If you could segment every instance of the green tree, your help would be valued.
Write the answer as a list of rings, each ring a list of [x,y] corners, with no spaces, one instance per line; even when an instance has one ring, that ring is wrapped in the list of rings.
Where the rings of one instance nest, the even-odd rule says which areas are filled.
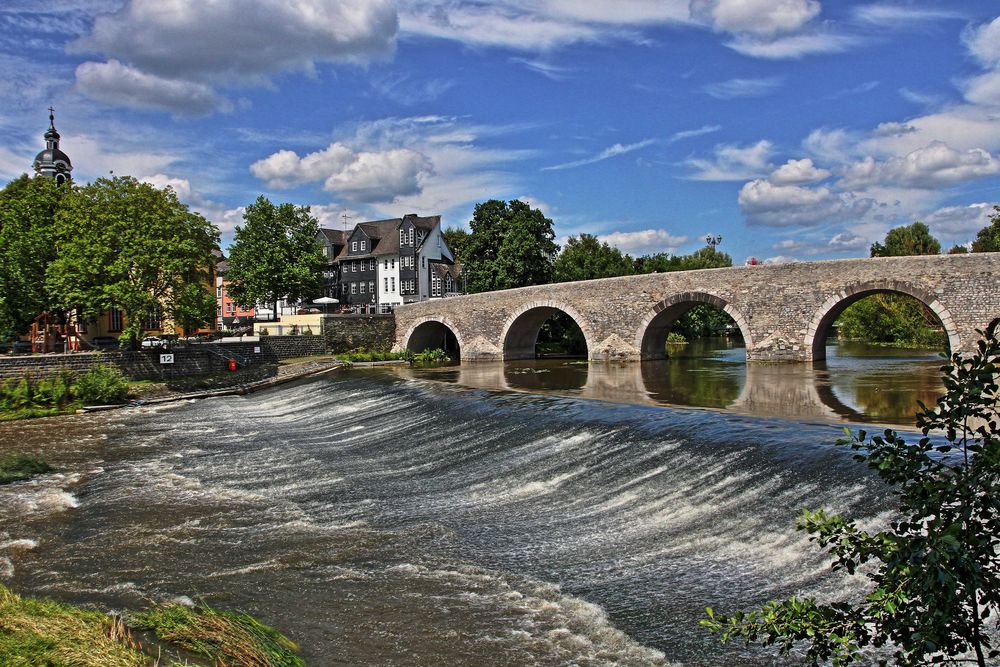
[[[949,249],[947,254],[951,255],[956,254],[968,254],[969,252],[968,248],[964,245],[955,244],[951,249]]]
[[[908,256],[917,255],[936,255],[941,253],[941,243],[931,235],[928,227],[924,223],[915,222],[910,225],[893,228],[886,235],[884,244],[876,242],[871,246],[870,255],[874,257]]]
[[[555,260],[553,267],[553,277],[556,282],[564,282],[630,275],[635,271],[632,258],[606,243],[601,243],[594,235],[582,234],[578,237],[570,236],[562,251]]]
[[[315,297],[323,291],[322,271],[327,264],[322,249],[316,238],[319,232],[318,221],[311,215],[309,207],[284,203],[276,206],[265,197],[261,196],[244,211],[244,226],[236,226],[234,243],[231,247],[228,261],[229,267],[226,277],[230,282],[229,293],[241,306],[251,306],[256,303],[271,303],[276,314],[278,299],[296,300]]]
[[[822,604],[811,598],[769,602],[762,609],[725,616],[706,608],[708,618],[700,622],[726,641],[736,637],[777,647],[785,654],[798,642],[805,642],[811,663],[830,660],[837,666],[860,660],[859,650],[867,646],[891,648],[895,664],[909,665],[963,661],[959,657],[971,653],[980,667],[1000,657],[1000,650],[992,648],[985,624],[1000,627],[1000,563],[997,552],[997,536],[1000,532],[1000,389],[997,382],[1000,355],[999,318],[989,325],[972,356],[953,355],[943,370],[946,393],[931,409],[922,405],[916,421],[924,436],[912,445],[890,429],[869,439],[864,431],[838,442],[856,452],[855,459],[865,463],[893,488],[899,515],[883,530],[869,532],[838,516],[829,516],[822,510],[804,511],[798,525],[834,557],[833,568],[853,575],[862,567],[873,588],[857,603]]]
[[[456,262],[465,263],[466,247],[470,236],[468,232],[463,229],[450,227],[444,230],[443,235],[448,246],[452,251],[455,257]]]
[[[45,275],[48,265],[55,259],[54,226],[55,214],[63,197],[70,188],[68,183],[58,184],[52,178],[33,178],[23,175],[6,185],[0,193],[0,340],[10,340],[26,332],[35,316],[53,309],[52,300],[45,284]]]
[[[923,303],[909,295],[893,293],[879,293],[864,298],[847,307],[837,319],[838,338],[905,347],[944,347],[947,343],[947,338],[936,315]]]
[[[188,210],[169,187],[160,189],[131,177],[101,178],[89,185],[75,188],[65,195],[55,218],[56,258],[48,267],[46,284],[57,304],[65,309],[76,308],[85,319],[93,319],[114,306],[122,311],[127,320],[121,338],[135,350],[142,335],[144,318],[148,313],[162,310],[172,317],[182,309],[190,284],[207,291],[213,261],[212,250],[218,243],[218,230],[201,216]]]
[[[181,329],[181,334],[186,336],[214,319],[216,315],[217,303],[214,290],[210,291],[208,284],[192,279],[182,285],[172,301],[172,306],[171,318],[174,324]]]
[[[559,248],[554,242],[553,223],[538,210],[519,200],[509,201],[491,200],[476,205],[470,226],[471,232],[465,250],[465,271],[468,275],[467,288],[471,293],[550,283],[554,258]]]
[[[972,252],[976,253],[981,252],[1000,252],[1000,205],[994,207],[994,213],[990,219],[991,223],[979,231],[976,238],[972,243]]]

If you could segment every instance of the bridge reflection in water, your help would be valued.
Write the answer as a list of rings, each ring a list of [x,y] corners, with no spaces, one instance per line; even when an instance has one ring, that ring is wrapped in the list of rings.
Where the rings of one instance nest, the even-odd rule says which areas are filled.
[[[584,360],[558,359],[505,362],[465,362],[458,366],[436,369],[406,369],[399,372],[417,377],[455,383],[475,388],[552,394],[629,403],[715,409],[753,416],[807,420],[867,422],[913,427],[918,400],[932,405],[943,392],[939,369],[943,361],[932,352],[896,350],[853,344],[830,345],[826,361],[809,364],[788,364],[746,363],[742,347],[730,347],[723,341],[704,341],[676,351],[670,359],[623,364],[589,363]]]

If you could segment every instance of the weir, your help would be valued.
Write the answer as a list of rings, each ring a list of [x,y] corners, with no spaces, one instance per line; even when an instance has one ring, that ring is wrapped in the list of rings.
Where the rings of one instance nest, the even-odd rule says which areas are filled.
[[[746,341],[747,361],[780,361],[803,362],[823,359],[824,343],[837,316],[851,303],[875,293],[909,294],[923,303],[940,318],[952,352],[971,352],[979,330],[1000,314],[1000,252],[975,254],[874,258],[750,266],[642,275],[545,285],[431,300],[396,308],[396,350],[419,349],[429,329],[449,331],[463,361],[531,359],[540,324],[555,311],[565,313],[581,328],[591,361],[636,361],[663,357],[666,338],[674,321],[693,306],[704,303],[719,307],[732,317]]]

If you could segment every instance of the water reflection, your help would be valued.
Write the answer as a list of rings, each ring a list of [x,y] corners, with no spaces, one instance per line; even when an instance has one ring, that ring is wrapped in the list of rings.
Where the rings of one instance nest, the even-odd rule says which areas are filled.
[[[939,369],[943,361],[932,351],[896,350],[858,344],[828,345],[826,361],[809,364],[784,364],[746,363],[744,349],[731,341],[710,339],[682,346],[672,346],[669,359],[626,364],[587,363],[579,360],[542,360],[499,363],[468,363],[444,369],[400,369],[402,374],[486,389],[550,393],[629,403],[720,409],[746,415],[812,420],[866,422],[913,426],[918,400],[932,405],[943,392]]]

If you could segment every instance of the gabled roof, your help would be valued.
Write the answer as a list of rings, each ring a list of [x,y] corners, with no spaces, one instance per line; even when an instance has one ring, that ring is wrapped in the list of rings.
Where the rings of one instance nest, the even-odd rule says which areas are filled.
[[[349,234],[347,231],[334,229],[322,228],[319,230],[332,245],[345,245]]]
[[[440,215],[422,217],[411,213],[401,218],[362,222],[355,225],[355,229],[360,228],[372,242],[371,252],[365,255],[351,255],[348,250],[347,240],[354,231],[344,232],[343,248],[334,260],[353,259],[364,259],[373,256],[398,255],[400,251],[399,242],[399,230],[404,221],[412,222],[417,228],[429,231],[440,225]]]

